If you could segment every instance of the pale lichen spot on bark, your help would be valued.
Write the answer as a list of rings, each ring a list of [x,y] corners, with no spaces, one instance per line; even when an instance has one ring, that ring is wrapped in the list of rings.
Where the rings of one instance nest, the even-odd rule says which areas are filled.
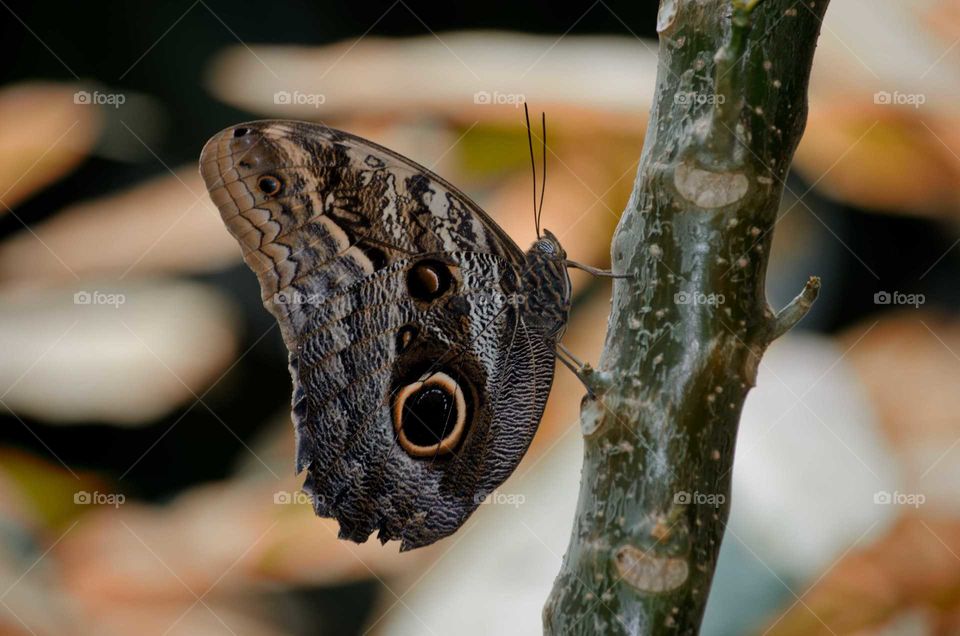
[[[597,404],[596,400],[589,400],[584,406],[581,411],[581,429],[584,437],[589,437],[598,431],[602,424],[603,418],[603,413],[601,407]]]
[[[619,548],[615,554],[614,559],[619,576],[622,581],[642,592],[653,593],[662,593],[678,588],[689,578],[689,567],[685,559],[678,557],[671,557],[659,556],[631,545],[626,545]]]
[[[702,208],[712,209],[730,205],[742,199],[749,189],[749,180],[744,174],[737,172],[711,172],[694,166],[687,162],[681,162],[674,171],[674,183],[677,190],[685,199]]]
[[[661,3],[658,14],[657,23],[657,32],[659,33],[665,31],[672,25],[677,14],[678,9],[676,0],[663,0]]]

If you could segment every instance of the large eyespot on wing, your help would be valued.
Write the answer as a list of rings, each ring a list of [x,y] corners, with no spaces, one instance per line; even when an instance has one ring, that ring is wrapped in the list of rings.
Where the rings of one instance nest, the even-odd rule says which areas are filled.
[[[391,413],[398,442],[403,449],[413,457],[441,457],[453,452],[465,434],[468,416],[465,391],[458,381],[443,371],[434,371],[425,374],[415,381],[398,388],[393,399]]]

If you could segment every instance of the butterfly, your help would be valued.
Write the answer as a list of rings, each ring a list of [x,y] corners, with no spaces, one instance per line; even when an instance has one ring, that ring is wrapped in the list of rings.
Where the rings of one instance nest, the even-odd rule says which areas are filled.
[[[276,319],[289,354],[297,472],[306,471],[304,490],[311,496],[316,515],[338,519],[341,538],[362,543],[376,530],[380,541],[401,540],[401,551],[424,546],[453,533],[516,468],[537,430],[553,380],[556,358],[577,370],[578,366],[557,354],[571,308],[570,262],[555,235],[539,229],[539,211],[535,210],[538,239],[524,252],[475,202],[432,171],[371,141],[316,123],[276,120],[245,123],[223,130],[208,141],[200,157],[201,174],[229,232],[240,244],[244,260],[259,280],[264,305]]]

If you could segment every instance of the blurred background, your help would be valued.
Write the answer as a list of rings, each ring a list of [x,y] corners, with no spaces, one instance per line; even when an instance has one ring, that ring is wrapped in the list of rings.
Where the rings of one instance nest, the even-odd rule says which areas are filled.
[[[340,543],[334,522],[314,518],[294,473],[286,352],[256,286],[202,187],[196,164],[204,140],[227,125],[267,116],[321,121],[382,143],[437,171],[477,200],[525,248],[533,239],[529,165],[520,102],[547,112],[550,144],[544,225],[558,235],[573,259],[606,266],[611,235],[631,189],[655,82],[656,2],[522,3],[329,2],[188,0],[162,3],[88,2],[51,5],[2,1],[0,15],[3,80],[0,91],[0,634],[532,634],[540,632],[540,611],[567,545],[580,472],[579,383],[561,369],[535,444],[511,480],[457,534],[426,549],[400,555],[394,545]],[[781,209],[768,282],[770,303],[782,307],[813,273],[823,278],[823,292],[811,315],[767,353],[740,427],[732,512],[703,634],[960,634],[960,33],[960,0],[835,0],[827,15],[812,77],[810,118]],[[597,360],[609,304],[608,284],[579,276],[567,345],[587,360]]]

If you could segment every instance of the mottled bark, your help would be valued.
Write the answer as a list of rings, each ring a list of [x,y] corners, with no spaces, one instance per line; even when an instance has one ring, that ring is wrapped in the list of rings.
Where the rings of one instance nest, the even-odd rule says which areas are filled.
[[[729,510],[731,472],[737,428],[744,399],[755,381],[760,358],[769,343],[801,319],[816,296],[820,281],[812,277],[790,306],[775,315],[765,300],[764,283],[774,224],[790,162],[805,125],[809,72],[827,0],[662,0],[659,17],[660,51],[657,88],[640,166],[632,194],[613,241],[613,270],[633,277],[615,281],[613,304],[604,351],[598,369],[589,374],[596,396],[585,398],[580,414],[586,449],[577,514],[567,554],[543,613],[547,634],[695,634],[699,630]]]

